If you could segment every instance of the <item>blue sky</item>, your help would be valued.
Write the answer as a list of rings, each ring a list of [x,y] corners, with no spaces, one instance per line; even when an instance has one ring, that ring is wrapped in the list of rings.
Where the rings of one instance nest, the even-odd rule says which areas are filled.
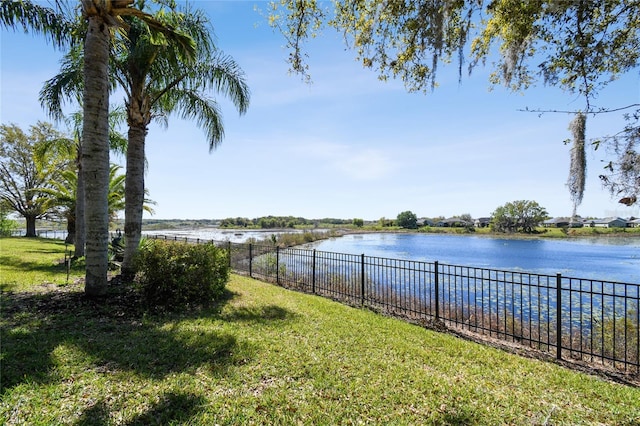
[[[152,124],[147,137],[148,172],[145,183],[156,203],[154,219],[202,219],[288,215],[310,218],[393,218],[407,209],[422,217],[450,216],[468,213],[475,217],[488,216],[499,206],[514,200],[535,200],[553,216],[571,215],[572,206],[566,185],[569,164],[568,127],[570,117],[564,114],[538,114],[518,111],[522,109],[582,109],[584,101],[560,90],[539,85],[523,93],[512,93],[501,87],[490,88],[487,69],[479,68],[458,85],[457,66],[440,67],[439,86],[433,93],[407,93],[400,81],[380,82],[373,71],[363,69],[335,31],[327,28],[320,37],[307,43],[312,84],[289,72],[284,38],[273,30],[255,8],[266,9],[266,3],[250,1],[196,1],[192,3],[207,12],[213,24],[219,46],[243,67],[252,95],[248,112],[241,117],[225,98],[219,98],[224,116],[225,139],[210,155],[206,139],[196,124],[170,117],[168,129]],[[42,38],[1,30],[0,120],[3,124],[16,123],[24,129],[40,120],[50,121],[36,99],[44,81],[58,73],[60,56]],[[601,187],[598,177],[606,159],[605,151],[588,151],[588,178],[584,200],[577,212],[583,216],[640,216],[639,208],[620,205]],[[635,72],[610,85],[597,99],[597,106],[614,108],[640,102],[640,79]],[[622,126],[622,117],[611,114],[588,118],[588,139],[612,133]],[[113,95],[111,104],[123,103],[120,95]]]

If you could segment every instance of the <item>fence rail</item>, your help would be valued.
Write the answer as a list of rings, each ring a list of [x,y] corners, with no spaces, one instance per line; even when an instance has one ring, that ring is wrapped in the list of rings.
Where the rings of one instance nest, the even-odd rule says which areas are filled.
[[[547,352],[559,359],[578,360],[595,363],[631,374],[640,374],[640,284],[627,283],[502,270],[429,262],[385,258],[294,248],[279,248],[273,245],[211,241],[157,235],[147,237],[195,243],[210,242],[227,248],[231,267],[235,272],[285,287],[334,299],[349,304],[365,307],[421,324],[439,323]]]

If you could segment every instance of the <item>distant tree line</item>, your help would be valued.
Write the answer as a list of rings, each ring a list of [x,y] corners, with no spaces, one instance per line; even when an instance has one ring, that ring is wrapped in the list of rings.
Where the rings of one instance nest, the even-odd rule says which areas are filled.
[[[331,225],[344,225],[353,224],[357,226],[362,226],[364,222],[362,219],[341,219],[333,218],[307,219],[302,217],[284,216],[272,216],[270,215],[251,219],[244,217],[226,218],[221,221],[219,226],[222,228],[244,228],[248,227],[264,229],[276,229],[293,228],[297,226],[311,226],[315,227]]]

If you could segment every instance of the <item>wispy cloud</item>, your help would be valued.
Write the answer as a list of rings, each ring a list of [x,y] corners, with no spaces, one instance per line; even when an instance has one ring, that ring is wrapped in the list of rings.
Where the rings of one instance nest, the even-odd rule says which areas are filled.
[[[360,149],[358,147],[340,144],[323,142],[315,142],[311,143],[307,143],[303,146],[297,146],[293,149],[298,155],[306,157],[320,164],[317,166],[324,166],[323,168],[336,172],[348,178],[359,181],[372,181],[381,180],[390,177],[397,168],[397,164],[389,153],[381,149],[372,148]]]

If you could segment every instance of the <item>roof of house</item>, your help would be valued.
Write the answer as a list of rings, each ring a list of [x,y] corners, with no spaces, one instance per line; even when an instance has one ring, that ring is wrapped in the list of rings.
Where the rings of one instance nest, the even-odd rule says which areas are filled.
[[[618,222],[627,223],[627,220],[623,218],[617,217],[606,217],[608,218],[598,219],[594,219],[590,221],[587,222],[592,223],[597,223],[608,224],[614,222]]]

